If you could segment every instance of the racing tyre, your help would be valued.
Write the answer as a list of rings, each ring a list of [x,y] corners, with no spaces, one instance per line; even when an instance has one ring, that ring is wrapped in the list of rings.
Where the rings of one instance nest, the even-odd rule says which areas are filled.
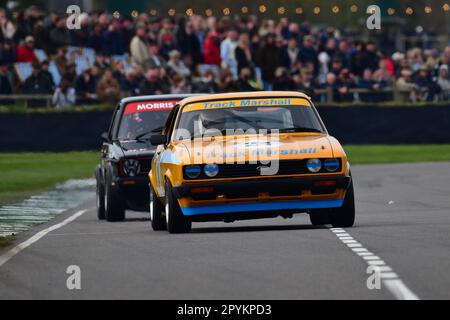
[[[332,227],[348,228],[354,226],[355,216],[355,210],[354,193],[353,182],[352,180],[346,194],[342,208],[333,209],[330,215]]]
[[[332,223],[331,222],[330,215],[330,211],[326,209],[321,209],[323,210],[313,210],[309,213],[311,224],[314,226],[321,226]]]
[[[157,197],[152,185],[150,183],[150,212],[151,224],[154,231],[158,231],[167,230],[166,221],[163,214],[164,212],[164,207],[160,201]]]
[[[122,198],[120,194],[115,190],[110,187],[110,183],[107,183],[105,190],[105,217],[108,222],[117,222],[125,220],[125,202]]]
[[[97,212],[97,216],[99,220],[104,220],[105,218],[105,195],[104,186],[98,181],[97,180],[96,187],[96,202]]]
[[[173,194],[172,188],[168,180],[166,183],[166,199],[165,212],[167,229],[169,233],[189,233],[192,226],[192,222],[187,218],[183,215],[181,209],[177,200]]]

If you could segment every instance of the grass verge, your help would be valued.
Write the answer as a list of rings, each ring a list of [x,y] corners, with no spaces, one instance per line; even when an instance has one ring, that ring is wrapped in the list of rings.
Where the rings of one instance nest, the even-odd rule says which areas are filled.
[[[450,161],[450,144],[444,144],[442,145],[349,145],[344,147],[345,150],[350,160],[351,164],[374,164],[397,163],[435,162],[440,161]]]
[[[8,246],[13,240],[13,236],[4,236],[6,237],[0,236],[0,248]]]
[[[0,170],[1,174],[0,185],[0,205],[22,199],[30,195],[53,188],[57,184],[65,181],[69,179],[79,179],[91,177],[93,174],[95,166],[99,161],[99,152],[88,151],[86,152],[48,153],[0,153]]]

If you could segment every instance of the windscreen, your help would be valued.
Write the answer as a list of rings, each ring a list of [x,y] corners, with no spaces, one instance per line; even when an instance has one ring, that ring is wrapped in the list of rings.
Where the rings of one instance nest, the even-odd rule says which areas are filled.
[[[207,132],[220,132],[225,135],[227,131],[242,132],[254,131],[259,132],[262,130],[269,132],[276,130],[280,132],[323,132],[324,130],[314,110],[309,103],[305,100],[300,103],[301,99],[293,99],[296,101],[284,100],[287,103],[273,103],[273,104],[261,102],[266,100],[255,101],[255,103],[247,102],[241,103],[232,101],[224,102],[214,102],[214,104],[205,104],[185,108],[182,112],[178,126],[178,129],[183,129],[189,132],[191,137],[196,137],[209,134]]]
[[[146,102],[128,103],[125,107],[118,131],[118,139],[122,141],[131,140],[142,137],[143,138],[149,136],[163,126],[166,119],[171,110],[176,104],[178,100],[172,100],[170,101],[156,101]]]

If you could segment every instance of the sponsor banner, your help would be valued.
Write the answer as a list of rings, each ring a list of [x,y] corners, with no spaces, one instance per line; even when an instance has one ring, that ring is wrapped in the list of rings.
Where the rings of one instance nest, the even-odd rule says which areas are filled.
[[[178,100],[163,100],[161,101],[135,102],[127,104],[124,111],[124,115],[127,115],[137,113],[157,111],[162,111],[171,110],[178,102]]]
[[[226,108],[249,107],[270,107],[297,106],[311,106],[310,102],[306,99],[302,98],[269,98],[267,99],[248,99],[234,100],[212,101],[208,101],[190,104],[183,108],[183,112],[188,112],[201,110],[220,109]]]

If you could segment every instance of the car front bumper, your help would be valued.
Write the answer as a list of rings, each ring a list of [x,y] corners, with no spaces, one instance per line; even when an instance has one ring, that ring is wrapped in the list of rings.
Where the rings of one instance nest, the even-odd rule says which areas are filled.
[[[273,215],[274,212],[288,214],[303,212],[315,209],[337,208],[343,205],[344,198],[351,181],[351,177],[343,176],[320,176],[322,177],[243,180],[224,182],[207,182],[185,185],[174,188],[174,194],[178,198],[183,214],[190,217],[201,216],[222,215],[254,213],[261,213],[263,217]],[[331,187],[320,183],[331,181],[336,183]],[[206,189],[204,194],[195,192],[200,188]]]

